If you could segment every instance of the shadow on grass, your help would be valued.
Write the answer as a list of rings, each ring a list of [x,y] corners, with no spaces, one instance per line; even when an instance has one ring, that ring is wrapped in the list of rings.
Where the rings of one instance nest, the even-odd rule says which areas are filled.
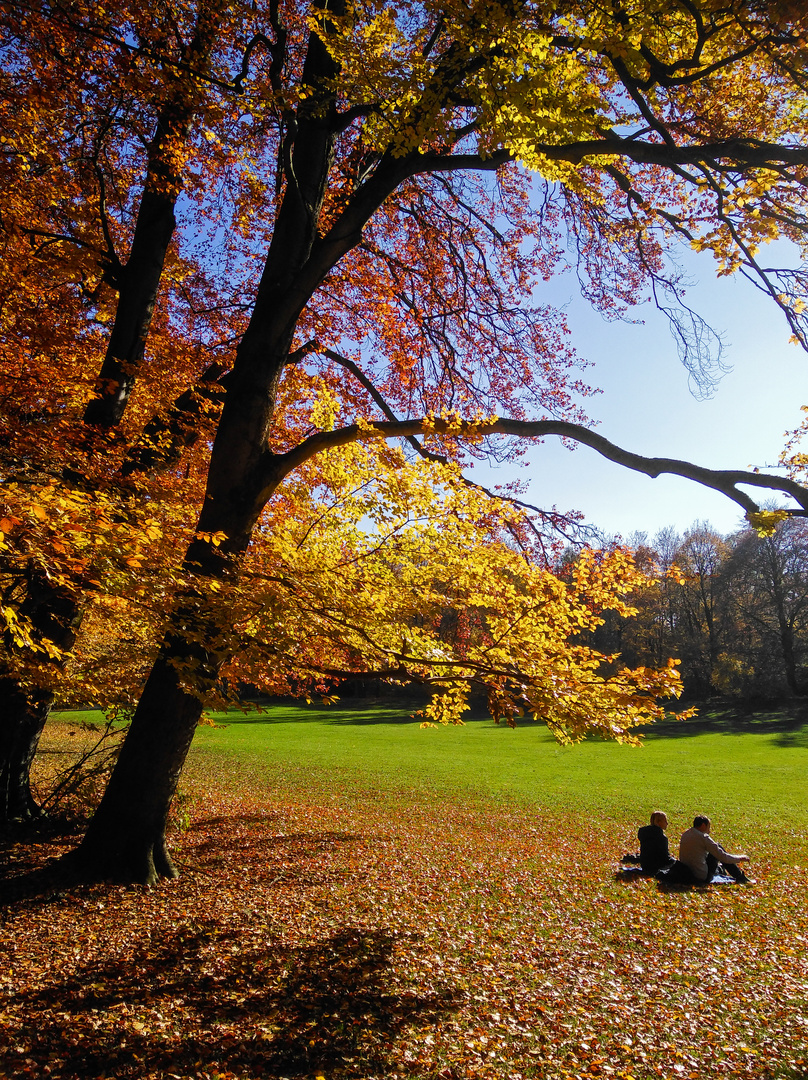
[[[329,707],[279,704],[266,706],[265,711],[244,713],[235,711],[225,714],[214,714],[216,724],[226,727],[232,725],[255,725],[302,724],[311,723],[340,726],[402,726],[420,724],[421,718],[413,714],[424,707],[425,702],[421,700],[407,703],[396,702],[368,703],[355,704],[348,702]],[[484,706],[474,706],[462,716],[464,724],[483,722],[494,725],[490,714]],[[523,724],[533,724],[532,719],[522,720]],[[510,730],[503,722],[500,726],[503,730]]]
[[[187,869],[204,874],[211,874],[234,863],[245,877],[256,880],[267,879],[267,885],[273,885],[284,879],[294,879],[299,886],[315,885],[322,878],[322,870],[318,868],[318,860],[339,845],[360,843],[364,838],[357,834],[324,831],[288,833],[261,838],[259,842],[249,834],[235,837],[229,836],[224,850],[220,835],[192,845],[192,858],[184,858],[180,852],[175,861],[183,874]],[[250,821],[266,825],[266,818],[244,816],[236,818],[212,818],[190,828],[191,835],[197,829],[208,831],[226,827],[236,821],[241,825]],[[337,876],[344,876],[331,869],[328,874],[332,880]],[[304,864],[310,866],[308,870],[303,869]]]
[[[272,706],[261,712],[251,712],[246,714],[232,712],[223,717],[220,713],[215,715],[216,723],[224,726],[237,725],[264,725],[268,726],[288,723],[303,724],[310,723],[344,725],[397,725],[412,724],[415,720],[405,706],[351,705],[327,708],[301,705],[296,707]]]
[[[800,729],[780,732],[775,741],[777,745],[788,748],[797,748],[808,749],[808,724]]]
[[[808,702],[801,701],[770,709],[753,710],[729,704],[701,704],[697,717],[684,721],[666,721],[638,729],[645,739],[680,739],[706,734],[771,734],[776,745],[786,748],[808,748]],[[404,726],[420,723],[412,713],[423,706],[423,701],[397,702],[346,702],[330,707],[281,704],[267,704],[265,712],[244,714],[234,712],[216,720],[224,725],[254,725],[307,724],[362,727],[377,726]],[[466,725],[482,723],[495,727],[485,705],[476,704],[463,718]],[[534,726],[535,722],[524,718],[517,726]],[[503,723],[498,726],[504,733],[511,730]],[[596,736],[592,741],[601,741]]]
[[[668,893],[697,892],[701,893],[710,892],[716,889],[723,890],[729,888],[737,889],[747,887],[737,882],[724,879],[704,883],[692,882],[674,882],[670,883],[657,879],[654,874],[644,872],[637,868],[620,868],[614,872],[614,881],[619,882],[652,882],[659,893]]]
[[[315,885],[322,874],[316,869],[301,869],[340,844],[354,844],[364,839],[356,834],[324,831],[318,832],[281,833],[257,838],[250,831],[250,826],[267,827],[274,815],[239,815],[231,817],[207,818],[190,826],[189,837],[200,831],[222,830],[209,840],[195,841],[188,856],[183,857],[182,845],[173,855],[182,874],[188,872],[210,876],[236,862],[245,877],[272,885],[284,879],[294,878],[300,886]],[[81,869],[60,859],[66,842],[78,844],[87,823],[55,823],[50,828],[28,829],[0,840],[0,865],[4,872],[0,882],[0,909],[22,902],[29,910],[62,901],[75,891],[87,896],[104,893],[109,883],[87,880]],[[248,831],[222,839],[227,829],[235,825]]]
[[[775,742],[782,746],[808,746],[808,702],[795,702],[773,709],[753,711],[731,705],[699,706],[699,714],[690,720],[661,722],[642,729],[645,738],[684,738],[702,734],[770,734],[776,737]]]

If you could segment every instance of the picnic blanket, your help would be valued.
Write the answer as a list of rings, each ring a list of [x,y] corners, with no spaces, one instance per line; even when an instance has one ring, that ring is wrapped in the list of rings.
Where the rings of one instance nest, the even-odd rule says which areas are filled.
[[[655,880],[655,875],[644,872],[639,865],[621,863],[615,869],[615,879],[627,881],[645,879]],[[708,883],[667,883],[661,880],[659,884],[674,888],[702,888],[714,885],[736,885],[741,884],[728,875],[717,872]]]

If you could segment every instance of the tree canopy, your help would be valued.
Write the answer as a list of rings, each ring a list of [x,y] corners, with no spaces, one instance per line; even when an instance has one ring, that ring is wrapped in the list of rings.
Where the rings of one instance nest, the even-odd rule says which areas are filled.
[[[139,700],[119,764],[78,856],[86,872],[144,878],[174,873],[164,842],[165,817],[203,702],[240,670],[280,688],[321,687],[358,673],[424,680],[439,691],[429,715],[457,720],[471,685],[484,688],[498,717],[527,711],[569,738],[594,730],[625,738],[677,688],[674,669],[626,668],[575,639],[610,607],[622,611],[637,577],[625,555],[583,559],[572,582],[551,573],[552,531],[575,523],[524,503],[518,491],[485,492],[462,472],[479,457],[518,455],[525,440],[555,435],[583,441],[630,468],[684,475],[725,492],[764,530],[777,522],[745,489],[785,492],[805,515],[808,494],[796,478],[710,470],[685,462],[641,458],[591,430],[583,410],[587,389],[562,313],[541,302],[541,281],[571,267],[590,301],[609,318],[650,296],[669,318],[686,365],[708,379],[718,342],[686,301],[672,252],[677,243],[712,252],[721,273],[745,273],[781,308],[797,341],[806,344],[805,273],[805,18],[796,6],[704,0],[644,4],[222,3],[212,0],[160,4],[148,22],[139,7],[114,4],[7,4],[2,17],[4,111],[2,237],[7,257],[2,285],[4,671],[1,689],[20,717],[46,712],[58,685],[83,670],[87,696],[116,692]],[[795,264],[771,267],[759,253],[774,240],[784,240]]]

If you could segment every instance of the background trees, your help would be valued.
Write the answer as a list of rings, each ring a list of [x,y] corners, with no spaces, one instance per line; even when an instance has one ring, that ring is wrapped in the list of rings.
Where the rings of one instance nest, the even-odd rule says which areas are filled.
[[[731,632],[721,667],[720,687],[748,697],[775,697],[785,690],[792,695],[805,695],[808,689],[808,535],[803,520],[784,521],[772,536],[762,537],[747,529],[736,536],[726,565]]]
[[[85,167],[66,136],[29,144],[41,112],[19,132],[9,160],[46,178],[40,215],[65,207],[60,231],[30,228],[21,209],[9,213],[8,244],[49,257],[31,276],[32,304],[50,304],[53,276],[64,285],[68,341],[88,346],[69,394],[22,426],[30,451],[16,453],[6,479],[9,575],[32,563],[77,599],[95,591],[120,600],[119,627],[135,615],[154,658],[120,760],[78,857],[84,872],[149,880],[173,873],[164,838],[165,816],[202,706],[225,672],[258,646],[295,680],[339,678],[347,669],[429,680],[441,690],[441,718],[458,716],[469,683],[483,683],[502,716],[522,708],[575,735],[582,716],[621,737],[675,686],[670,673],[617,668],[571,639],[637,581],[625,558],[581,559],[568,584],[545,576],[549,517],[501,499],[483,502],[459,471],[478,456],[516,453],[515,439],[557,434],[578,439],[649,475],[671,470],[724,490],[751,514],[759,508],[739,484],[786,490],[807,510],[808,494],[796,483],[757,474],[717,473],[666,459],[640,459],[582,427],[581,394],[562,317],[533,298],[535,283],[572,259],[591,302],[613,314],[649,291],[668,314],[691,366],[710,363],[709,333],[681,300],[680,282],[665,253],[675,239],[712,251],[724,272],[745,271],[771,292],[800,340],[804,332],[803,272],[760,267],[756,247],[778,235],[800,245],[804,235],[803,41],[799,14],[761,12],[756,5],[654,4],[632,14],[583,3],[476,9],[447,5],[270,4],[164,7],[154,30],[129,6],[12,8],[6,26],[11,91],[37,68],[40,41],[57,36],[46,63],[100,73],[78,87],[76,100],[111,141]],[[472,532],[462,568],[448,528],[430,537],[430,560],[450,566],[460,595],[441,598],[483,612],[491,641],[470,640],[451,650],[413,629],[407,606],[384,628],[377,620],[394,595],[391,573],[416,582],[419,556],[402,541],[420,534],[412,513],[441,520],[445,507]],[[365,488],[379,501],[377,547],[397,552],[389,562],[371,557],[351,523],[315,566],[300,562],[322,523]],[[142,286],[135,241],[153,212],[161,239],[148,242],[150,279],[127,352],[88,329],[120,312],[129,275]],[[30,626],[25,599],[11,590],[6,604],[11,676],[23,685],[27,656],[56,643]],[[52,395],[51,333],[31,339],[9,335],[9,381],[27,365]],[[406,517],[395,506],[411,453],[425,480]],[[406,454],[380,449],[352,459],[345,446],[401,438]],[[353,569],[369,565],[382,588],[359,588]],[[103,360],[95,392],[87,376],[94,348]],[[71,544],[51,527],[60,514],[70,522]],[[53,574],[60,543],[71,576]],[[38,686],[53,678],[53,665],[39,666]],[[110,252],[131,251],[120,274]],[[55,107],[63,107],[58,81],[50,79]],[[345,486],[357,461],[366,472]]]
[[[669,586],[675,607],[675,633],[677,652],[688,672],[690,692],[695,696],[708,695],[714,684],[714,674],[730,617],[726,609],[726,591],[722,586],[722,573],[727,551],[724,541],[705,523],[698,523],[683,536],[674,554],[675,564],[681,576]]]
[[[761,536],[749,527],[727,537],[719,536],[708,523],[696,522],[682,537],[667,529],[652,540],[634,544],[635,559],[645,575],[645,585],[631,598],[638,615],[628,621],[611,614],[594,636],[598,646],[606,651],[619,650],[626,664],[659,663],[660,655],[678,658],[686,697],[699,700],[720,693],[743,701],[778,702],[792,696],[804,696],[808,687],[808,549],[805,520],[794,518],[781,521],[771,535]]]

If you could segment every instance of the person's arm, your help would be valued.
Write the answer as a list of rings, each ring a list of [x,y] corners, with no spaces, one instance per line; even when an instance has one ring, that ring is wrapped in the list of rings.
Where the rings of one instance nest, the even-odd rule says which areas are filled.
[[[749,857],[746,853],[735,854],[731,854],[727,852],[708,835],[704,835],[704,840],[705,846],[709,854],[713,855],[720,863],[737,864],[749,861]]]

